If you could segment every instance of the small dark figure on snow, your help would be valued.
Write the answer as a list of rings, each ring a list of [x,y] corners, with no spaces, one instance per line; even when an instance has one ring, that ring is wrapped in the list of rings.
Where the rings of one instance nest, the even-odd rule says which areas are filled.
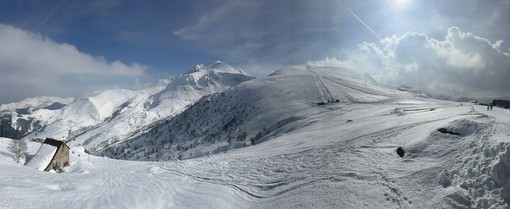
[[[398,155],[402,158],[404,157],[405,153],[404,149],[400,146],[401,147],[398,147],[396,151]]]
[[[493,104],[491,102],[490,107],[491,112],[493,108]]]

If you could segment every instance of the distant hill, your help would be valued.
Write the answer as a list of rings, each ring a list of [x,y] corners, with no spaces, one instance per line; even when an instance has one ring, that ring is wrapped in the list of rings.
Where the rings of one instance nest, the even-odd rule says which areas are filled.
[[[112,144],[98,153],[109,157],[134,160],[172,160],[198,157],[217,153],[258,143],[294,129],[307,125],[307,121],[301,121],[302,117],[314,113],[326,111],[331,108],[339,108],[343,105],[357,103],[384,103],[399,98],[422,97],[421,92],[417,93],[378,83],[369,78],[341,68],[322,68],[307,66],[289,66],[277,71],[266,77],[245,82],[221,93],[212,94],[203,98],[180,114],[155,126],[148,132],[119,143]]]

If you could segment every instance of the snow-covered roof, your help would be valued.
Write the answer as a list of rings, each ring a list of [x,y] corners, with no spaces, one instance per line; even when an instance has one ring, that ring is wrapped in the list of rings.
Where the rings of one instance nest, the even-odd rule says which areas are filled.
[[[26,163],[27,166],[43,171],[50,163],[58,148],[58,147],[49,144],[45,144],[43,143],[35,155],[30,161]]]

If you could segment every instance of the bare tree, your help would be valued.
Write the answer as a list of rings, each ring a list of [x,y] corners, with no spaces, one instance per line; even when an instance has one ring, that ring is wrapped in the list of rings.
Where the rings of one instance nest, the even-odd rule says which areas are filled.
[[[26,157],[27,149],[27,143],[25,139],[13,139],[10,144],[8,148],[9,150],[13,155],[13,159],[18,163],[20,163],[21,159],[23,159]]]

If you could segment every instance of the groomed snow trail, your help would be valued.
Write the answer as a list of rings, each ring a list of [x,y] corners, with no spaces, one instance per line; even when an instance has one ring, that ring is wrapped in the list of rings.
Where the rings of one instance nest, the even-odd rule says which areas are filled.
[[[397,101],[391,104],[358,104],[354,105],[334,104],[323,107],[329,110],[304,118],[309,125],[286,133],[257,145],[207,157],[173,162],[136,162],[115,160],[89,156],[75,149],[73,156],[73,165],[67,174],[55,174],[37,171],[11,162],[5,158],[0,158],[0,208],[266,208],[505,208],[509,195],[510,158],[508,140],[510,133],[510,112],[496,107],[493,112],[484,111],[483,107],[436,101],[414,100],[410,101]],[[394,150],[401,145],[406,151],[405,158],[400,158]],[[439,133],[438,128],[444,128],[459,135]]]

